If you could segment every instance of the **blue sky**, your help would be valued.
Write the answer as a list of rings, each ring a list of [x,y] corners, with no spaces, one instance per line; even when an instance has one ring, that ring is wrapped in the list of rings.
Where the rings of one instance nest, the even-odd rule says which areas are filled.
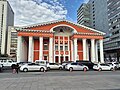
[[[81,4],[82,3],[89,1],[87,0],[8,0],[15,14],[14,13],[15,17],[15,25],[18,26],[23,26],[33,24],[44,22],[55,20],[59,20],[64,18],[65,19],[75,22],[77,21],[77,10]]]
[[[65,7],[67,10],[67,15],[66,15],[68,20],[70,20],[74,22],[76,22],[77,18],[77,10],[81,4],[82,2],[83,4],[84,0],[65,0],[67,2],[63,3],[65,2],[61,2]],[[63,1],[63,0],[62,0],[62,1]]]

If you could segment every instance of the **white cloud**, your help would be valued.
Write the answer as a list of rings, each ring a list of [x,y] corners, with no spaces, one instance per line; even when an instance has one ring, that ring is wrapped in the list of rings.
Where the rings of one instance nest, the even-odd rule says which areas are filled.
[[[56,20],[66,18],[67,11],[62,4],[61,4],[56,0],[52,1],[48,0],[47,2],[43,2],[43,0],[38,0],[40,1],[36,0],[8,0],[10,3],[12,7],[15,14],[15,25],[19,25],[20,26],[33,24],[43,22],[54,20]]]
[[[85,0],[82,2],[87,3],[88,3],[89,0]]]

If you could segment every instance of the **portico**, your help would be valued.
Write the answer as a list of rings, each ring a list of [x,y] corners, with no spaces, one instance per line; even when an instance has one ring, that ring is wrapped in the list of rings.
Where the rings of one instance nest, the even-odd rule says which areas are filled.
[[[33,62],[36,60],[46,60],[50,62],[53,62],[60,63],[64,61],[72,61],[81,60],[85,60],[89,61],[90,60],[93,62],[98,62],[98,44],[100,48],[100,62],[104,63],[103,48],[103,37],[104,33],[87,27],[76,24],[73,23],[65,20],[60,20],[62,21],[57,21],[49,22],[45,24],[35,25],[21,28],[17,29],[18,33],[18,37],[17,54],[17,60],[18,62],[23,61],[28,61]],[[23,47],[25,48],[22,48]]]

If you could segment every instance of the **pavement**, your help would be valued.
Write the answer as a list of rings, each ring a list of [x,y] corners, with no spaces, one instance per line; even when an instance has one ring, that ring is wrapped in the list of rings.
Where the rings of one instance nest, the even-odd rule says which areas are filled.
[[[86,72],[80,71],[75,71],[71,72],[67,71],[57,71],[39,72],[26,72],[28,73],[21,72],[18,74],[14,74],[9,70],[10,71],[5,71],[1,73],[0,74],[0,90],[120,90],[120,71],[100,71],[102,72],[94,71],[90,71]]]

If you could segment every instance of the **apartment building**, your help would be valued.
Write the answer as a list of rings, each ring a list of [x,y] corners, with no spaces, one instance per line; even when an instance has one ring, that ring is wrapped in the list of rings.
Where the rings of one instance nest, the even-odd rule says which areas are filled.
[[[109,39],[107,42],[105,40],[104,45],[105,57],[111,60],[111,61],[115,60],[120,61],[120,52],[119,54],[120,50],[120,0],[107,0],[108,10],[108,15],[109,29],[110,34]]]
[[[87,4],[83,3],[79,8],[77,11],[77,23],[82,24],[80,25],[84,25],[90,27],[91,23],[90,22],[90,8],[89,4]]]
[[[82,4],[78,10],[77,11],[77,22],[80,24],[86,25],[90,27],[106,33],[107,36],[109,32],[108,31],[109,27],[108,25],[108,21],[107,6],[107,0],[89,0],[89,2],[85,4]],[[86,21],[86,20],[90,22],[89,23],[87,22]],[[87,16],[86,14],[87,12]],[[83,23],[84,22],[86,23]]]
[[[8,32],[7,34],[8,30],[8,26],[13,26],[14,24],[14,13],[8,1],[6,0],[0,0],[0,54],[4,55],[7,54],[7,36]]]

